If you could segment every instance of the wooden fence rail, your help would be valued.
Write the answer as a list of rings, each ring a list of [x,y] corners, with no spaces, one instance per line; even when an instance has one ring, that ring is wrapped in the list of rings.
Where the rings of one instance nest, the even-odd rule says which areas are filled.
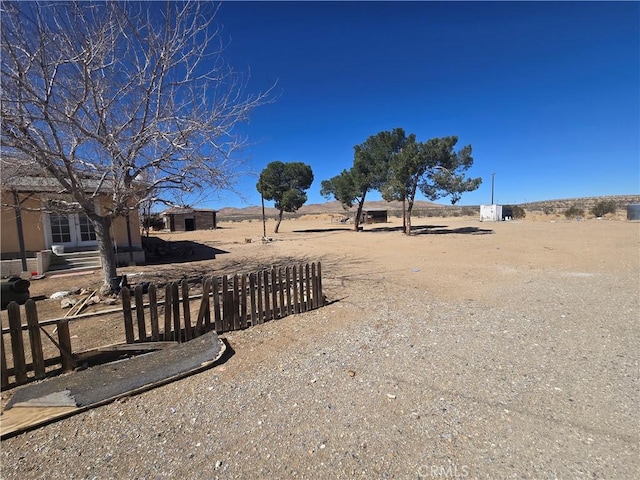
[[[152,348],[160,342],[179,342],[188,341],[214,328],[218,334],[244,328],[323,306],[325,301],[322,290],[321,266],[320,262],[241,274],[204,277],[202,283],[202,295],[189,296],[189,286],[186,280],[165,285],[164,300],[158,301],[157,286],[149,285],[146,304],[142,285],[136,286],[132,293],[128,288],[123,288],[121,294],[125,344],[133,344],[129,350]],[[68,323],[73,317],[39,322],[35,301],[29,299],[24,306],[26,324],[22,324],[20,306],[12,301],[7,310],[9,327],[3,329],[0,345],[1,365],[1,385],[4,390],[12,384],[18,385],[41,379],[54,372],[47,367],[59,366],[55,371],[70,372],[91,352],[73,353]],[[42,333],[55,345],[56,355],[46,359],[43,351]],[[12,365],[8,364],[5,335],[9,337]],[[117,344],[92,349],[93,353],[109,348],[115,349]],[[44,327],[56,325],[55,334],[50,334]],[[193,303],[199,297],[200,305]],[[27,335],[29,350],[25,347]],[[115,313],[111,309],[105,313]]]

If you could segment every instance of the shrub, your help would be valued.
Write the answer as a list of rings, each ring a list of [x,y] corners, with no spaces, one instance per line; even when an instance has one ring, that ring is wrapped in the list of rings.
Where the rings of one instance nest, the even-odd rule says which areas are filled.
[[[524,208],[520,206],[516,205],[512,206],[512,213],[513,219],[522,219],[526,217],[526,212]]]
[[[144,228],[147,229],[157,230],[161,230],[165,227],[163,219],[157,214],[151,214],[151,215],[143,217],[142,222]]]
[[[571,219],[583,216],[584,212],[584,210],[575,205],[570,206],[565,212],[565,216],[567,219]]]
[[[543,213],[547,215],[554,213],[554,208],[550,206],[544,206],[542,209]]]
[[[616,202],[612,200],[604,200],[595,204],[591,211],[592,214],[597,217],[602,217],[607,214],[616,212]]]

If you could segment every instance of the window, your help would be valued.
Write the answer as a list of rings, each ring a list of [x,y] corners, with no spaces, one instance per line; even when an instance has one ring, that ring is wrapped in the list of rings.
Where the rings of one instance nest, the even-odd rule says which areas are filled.
[[[86,214],[79,214],[79,221],[81,241],[85,242],[88,241],[96,241],[96,236],[94,228],[92,224]]]
[[[69,220],[68,216],[64,215],[60,215],[56,213],[51,213],[50,216],[51,229],[52,237],[52,241],[54,244],[59,243],[67,243],[71,242],[71,234],[70,229]]]

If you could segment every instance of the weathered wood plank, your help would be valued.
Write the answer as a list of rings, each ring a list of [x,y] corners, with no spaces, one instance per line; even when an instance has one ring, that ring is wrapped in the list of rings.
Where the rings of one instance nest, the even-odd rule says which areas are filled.
[[[172,306],[173,325],[174,331],[174,340],[178,342],[178,343],[182,343],[181,321],[180,310],[179,287],[176,282],[172,282],[171,286]]]
[[[215,323],[215,330],[218,334],[223,332],[223,325],[221,313],[221,309],[219,291],[219,285],[217,276],[213,276],[212,279],[213,304]]]
[[[247,274],[242,274],[240,284],[240,323],[239,328],[243,329],[247,327]]]
[[[274,267],[272,267],[271,272],[271,288],[273,308],[272,309],[272,318],[276,320],[279,316],[278,311],[278,297],[277,274],[277,269]]]
[[[121,289],[121,298],[123,314],[124,326],[125,333],[126,343],[132,343],[135,341],[133,323],[130,292],[128,288],[125,287]]]
[[[160,341],[159,326],[158,310],[157,299],[157,291],[156,286],[152,284],[149,287],[148,293],[149,299],[150,316],[151,328],[151,340],[155,342]]]
[[[203,281],[202,293],[203,293],[194,331],[194,337],[200,336],[204,332],[205,320],[210,310],[210,298],[211,278],[204,278]]]
[[[311,273],[312,295],[312,308],[315,309],[318,307],[318,284],[317,279],[316,264],[312,262],[311,267]]]
[[[249,276],[250,301],[250,318],[251,326],[256,325],[256,320],[257,316],[256,311],[256,276],[255,272],[251,272]]]
[[[1,381],[0,385],[3,390],[8,387],[9,383],[9,376],[8,372],[7,363],[6,353],[4,341],[4,333],[0,337],[0,375]]]
[[[270,278],[268,270],[264,270],[263,273],[264,295],[265,304],[264,305],[264,314],[265,312],[264,318],[266,322],[272,319],[270,305],[270,299],[269,278]]]
[[[300,299],[299,297],[300,305],[300,312],[303,312],[307,310],[306,305],[305,294],[305,290],[304,286],[305,284],[304,273],[304,269],[302,265],[300,265],[299,270],[299,289]]]
[[[191,318],[189,300],[189,287],[187,279],[183,279],[181,282],[182,299],[183,307],[183,312],[185,335],[185,340],[188,341],[193,338],[192,331]]]
[[[312,297],[311,282],[310,267],[308,263],[305,266],[306,288],[306,310],[311,310],[312,308]]]
[[[322,285],[322,273],[321,262],[317,263],[318,286],[318,304],[320,307],[324,306],[324,297]]]
[[[292,276],[293,298],[293,310],[296,314],[300,312],[298,284],[297,266],[294,265],[292,269]]]
[[[176,340],[172,331],[172,304],[173,300],[172,293],[172,284],[170,283],[165,286],[164,314],[164,325],[163,340],[167,341]]]
[[[256,289],[257,299],[257,324],[262,324],[264,321],[263,298],[264,297],[262,292],[263,288],[263,276],[261,272],[257,272],[256,276],[257,278],[257,285]]]
[[[229,280],[227,275],[223,275],[222,280],[222,290],[223,312],[223,332],[231,331],[233,323],[233,312],[232,308],[233,298],[233,293],[229,291]]]
[[[134,292],[136,308],[136,314],[138,333],[138,340],[143,343],[146,339],[146,326],[144,309],[143,290],[142,285],[135,286]]]
[[[286,309],[284,291],[285,286],[283,280],[283,275],[282,268],[278,268],[278,282],[279,304],[279,314],[280,318],[286,317]]]
[[[25,302],[25,309],[29,334],[32,358],[32,362],[35,379],[41,379],[45,377],[45,368],[44,355],[42,347],[41,335],[38,320],[38,316],[35,302],[31,298]]]
[[[72,347],[69,326],[69,322],[66,318],[57,322],[57,328],[59,347],[61,357],[62,371],[64,373],[72,372],[75,367],[75,363],[72,354]]]
[[[8,319],[10,331],[13,361],[14,367],[14,374],[17,384],[25,383],[28,381],[24,348],[24,344],[20,314],[20,306],[15,302],[10,302],[7,308]]]
[[[285,315],[289,315],[292,313],[291,290],[291,270],[288,265],[285,270],[285,282],[286,302]]]
[[[238,274],[233,275],[233,295],[232,299],[233,305],[233,331],[240,330],[240,279]]]

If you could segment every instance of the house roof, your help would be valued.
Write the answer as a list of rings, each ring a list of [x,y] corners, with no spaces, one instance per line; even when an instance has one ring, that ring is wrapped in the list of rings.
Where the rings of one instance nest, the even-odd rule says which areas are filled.
[[[199,209],[188,207],[172,207],[160,213],[162,215],[181,214],[194,213],[198,212],[199,213],[215,213],[218,211],[211,209]]]

